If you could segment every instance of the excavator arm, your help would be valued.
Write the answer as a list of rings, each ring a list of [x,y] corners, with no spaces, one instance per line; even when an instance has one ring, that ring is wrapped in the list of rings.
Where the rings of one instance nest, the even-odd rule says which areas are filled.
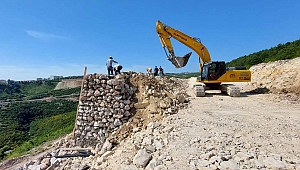
[[[224,61],[218,61],[212,62],[210,56],[209,52],[199,39],[191,37],[187,35],[164,24],[158,20],[156,23],[156,31],[168,58],[176,68],[184,67],[187,63],[191,55],[191,52],[182,57],[179,57],[175,55],[173,47],[172,48],[171,38],[173,38],[185,45],[196,52],[199,56],[199,60],[200,76],[197,77],[197,81],[203,84],[197,84],[195,87],[196,96],[205,96],[205,90],[211,89],[220,90],[226,93],[231,96],[240,96],[240,88],[229,84],[222,84],[225,82],[247,82],[251,81],[251,71],[244,69],[239,69],[235,68],[231,70],[228,70]]]
[[[158,34],[158,36],[163,47],[168,58],[176,68],[180,68],[185,66],[187,63],[192,53],[191,52],[182,57],[179,57],[175,55],[174,50],[172,46],[171,39],[172,37],[183,44],[195,51],[198,54],[200,63],[199,61],[200,72],[202,72],[202,66],[203,64],[211,61],[210,55],[206,47],[201,43],[199,39],[195,38],[193,38],[185,34],[166,25],[159,21],[157,21],[156,24],[156,31]]]

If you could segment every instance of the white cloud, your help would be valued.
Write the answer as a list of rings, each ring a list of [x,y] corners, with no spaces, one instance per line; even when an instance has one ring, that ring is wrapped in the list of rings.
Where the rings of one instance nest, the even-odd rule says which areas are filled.
[[[63,36],[62,36],[49,33],[40,32],[31,30],[26,30],[26,33],[30,36],[40,40],[56,40],[54,39],[62,40],[67,38]]]

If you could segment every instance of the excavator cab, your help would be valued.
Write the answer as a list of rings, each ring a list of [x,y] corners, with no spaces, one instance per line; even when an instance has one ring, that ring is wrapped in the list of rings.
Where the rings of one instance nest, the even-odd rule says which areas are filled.
[[[174,56],[173,56],[170,54],[168,58],[169,62],[170,60],[171,62],[176,68],[180,68],[186,66],[187,63],[192,53],[193,52],[191,52],[187,54],[182,57]]]
[[[216,62],[212,62],[204,64],[203,67],[201,77],[202,80],[218,80],[218,78],[222,76],[222,75],[226,73],[226,66],[225,62],[221,61],[222,62],[217,61]]]

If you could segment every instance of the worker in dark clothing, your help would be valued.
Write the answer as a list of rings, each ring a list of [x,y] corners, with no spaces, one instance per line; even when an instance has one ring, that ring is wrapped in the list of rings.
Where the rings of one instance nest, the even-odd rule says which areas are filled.
[[[123,68],[122,65],[118,64],[116,64],[113,68],[114,72],[115,70],[115,75],[121,74],[121,72],[120,72],[122,69]]]
[[[156,67],[158,66],[155,66],[154,71],[154,76],[158,76],[158,72],[160,70]]]
[[[163,76],[164,75],[164,71],[162,67],[160,65],[159,70],[159,76]]]

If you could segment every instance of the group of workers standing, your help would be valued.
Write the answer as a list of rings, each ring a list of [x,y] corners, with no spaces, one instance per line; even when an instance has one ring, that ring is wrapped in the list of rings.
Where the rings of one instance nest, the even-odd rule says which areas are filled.
[[[164,75],[164,71],[162,67],[160,65],[159,69],[157,66],[155,66],[153,74],[153,76],[163,76]],[[149,76],[152,75],[152,68],[146,68],[147,73]]]
[[[160,66],[158,69],[157,66],[155,66],[154,71],[154,76],[163,76],[164,75],[164,71],[162,67]]]
[[[122,70],[123,66],[118,63],[118,62],[114,60],[112,56],[110,56],[108,60],[107,59],[106,63],[108,74],[109,75],[117,75],[121,73],[120,71]],[[153,74],[155,76],[162,76],[164,75],[164,71],[162,67],[160,65],[159,69],[157,66],[155,66]],[[147,74],[152,75],[152,68],[147,68],[146,71],[147,69]],[[114,65],[113,67],[113,63],[117,63]],[[115,71],[115,74],[114,73]]]

